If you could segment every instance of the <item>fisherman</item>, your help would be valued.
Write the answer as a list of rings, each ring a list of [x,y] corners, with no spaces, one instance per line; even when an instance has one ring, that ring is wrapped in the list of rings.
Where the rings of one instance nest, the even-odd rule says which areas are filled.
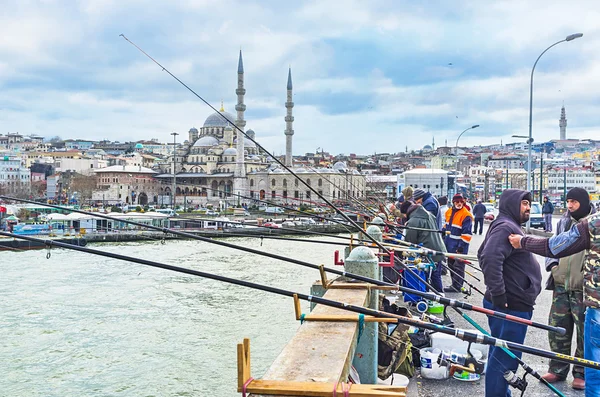
[[[465,200],[462,194],[458,193],[454,195],[452,200],[453,206],[447,210],[445,216],[446,222],[443,231],[445,235],[445,243],[448,253],[452,253],[467,254],[472,236],[472,215],[464,206]],[[452,282],[451,286],[445,288],[443,292],[460,292],[464,283],[465,271],[465,265],[462,261],[449,258],[448,265],[451,270],[451,276]]]
[[[542,212],[544,220],[545,226],[545,232],[552,232],[552,215],[554,211],[554,207],[552,203],[550,202],[548,197],[546,196],[543,201]]]
[[[576,328],[576,345],[575,356],[582,358],[584,354],[584,345],[585,309],[583,291],[584,276],[583,271],[585,263],[585,254],[583,251],[560,259],[546,258],[546,270],[552,271],[546,289],[553,289],[553,297],[549,315],[549,324],[563,328],[567,331],[565,335],[559,335],[552,332],[548,333],[550,347],[553,352],[569,355],[571,354],[571,343],[573,335],[573,328]],[[590,204],[589,195],[584,189],[575,187],[567,193],[567,211],[559,221],[557,226],[556,237],[564,232],[577,227],[586,217],[595,212]],[[549,371],[542,376],[550,383],[566,380],[569,370],[569,365],[552,359],[549,364]],[[572,370],[573,378],[572,388],[578,390],[585,390],[585,375],[583,366],[574,365]]]
[[[541,272],[538,262],[532,254],[522,251],[515,251],[507,241],[507,237],[512,234],[522,234],[521,224],[529,219],[531,204],[531,193],[517,189],[505,189],[500,197],[499,216],[490,226],[478,251],[478,260],[483,272],[486,289],[483,302],[485,308],[531,320],[536,299],[541,290]],[[503,376],[506,371],[516,371],[518,364],[517,360],[508,356],[502,349],[490,345],[485,381],[486,397],[510,395],[508,391],[509,386]],[[488,321],[491,335],[497,338],[523,344],[528,327],[524,324],[511,322],[489,316]],[[520,358],[521,352],[513,352]]]
[[[418,229],[437,230],[437,222],[433,215],[426,210],[422,205],[408,201],[401,206],[401,212],[405,214],[407,218],[405,234],[405,241],[415,244],[422,244],[422,246],[439,252],[446,252],[445,246],[440,234],[436,232],[432,232]],[[437,292],[442,292],[443,288],[441,273],[441,265],[437,264],[432,270],[430,276],[431,284]],[[438,254],[432,256],[432,261],[439,262],[444,259],[444,255]],[[418,188],[415,193],[419,190]]]
[[[473,207],[473,212],[475,224],[473,232],[473,234],[477,234],[477,231],[479,225],[479,232],[478,234],[481,235],[483,230],[484,216],[487,211],[487,209],[483,203],[482,204],[482,200],[478,200],[477,204]]]

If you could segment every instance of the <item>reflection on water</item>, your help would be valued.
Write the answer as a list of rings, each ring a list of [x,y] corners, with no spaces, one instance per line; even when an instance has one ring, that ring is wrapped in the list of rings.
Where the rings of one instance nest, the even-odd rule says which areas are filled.
[[[2,277],[0,285],[0,354],[1,359],[0,394],[8,396],[236,396],[236,344],[246,337],[251,338],[253,375],[261,376],[297,328],[291,299],[224,283],[82,253],[56,249],[48,261],[45,251],[5,252],[0,254]],[[197,241],[168,241],[165,246],[157,242],[93,245],[88,247],[166,263],[307,293],[312,282],[320,277],[314,270]],[[270,240],[262,243],[257,239],[236,238],[228,242],[305,260],[313,264],[332,263],[332,246]]]

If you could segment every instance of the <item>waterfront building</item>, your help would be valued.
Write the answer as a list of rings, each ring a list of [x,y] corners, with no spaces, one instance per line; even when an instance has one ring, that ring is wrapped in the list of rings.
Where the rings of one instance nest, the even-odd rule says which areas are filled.
[[[30,185],[30,171],[23,163],[21,157],[9,152],[0,153],[0,188],[5,193],[12,194],[28,192]]]
[[[159,191],[168,196],[171,194],[171,190],[168,186],[164,191],[154,177],[158,172],[141,166],[125,165],[115,165],[108,167],[95,170],[97,187],[91,197],[93,201],[102,202],[106,205],[113,204],[128,204],[144,206],[150,203],[156,203],[161,204],[159,196]],[[165,200],[164,204],[170,203],[170,200]]]

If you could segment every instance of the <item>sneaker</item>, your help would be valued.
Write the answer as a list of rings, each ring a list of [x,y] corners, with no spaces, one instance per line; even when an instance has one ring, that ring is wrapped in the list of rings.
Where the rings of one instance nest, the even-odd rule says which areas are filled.
[[[452,286],[449,286],[444,288],[443,292],[448,293],[460,293],[461,291]]]
[[[572,384],[572,388],[576,390],[585,390],[585,380],[581,378],[574,378]]]
[[[562,381],[565,381],[565,378],[562,378],[560,377],[556,374],[550,372],[543,375],[542,376],[543,379],[545,380],[549,383],[554,383]]]

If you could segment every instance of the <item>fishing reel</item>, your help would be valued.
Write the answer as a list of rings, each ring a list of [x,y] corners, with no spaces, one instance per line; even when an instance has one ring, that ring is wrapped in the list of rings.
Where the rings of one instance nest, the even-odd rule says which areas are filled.
[[[516,389],[521,391],[521,395],[522,397],[528,385],[528,383],[526,380],[527,373],[524,374],[522,379],[512,371],[509,370],[504,373],[504,378],[510,386],[511,386]]]
[[[416,303],[415,308],[421,315],[421,321],[427,321],[433,324],[442,325],[450,328],[454,328],[454,323],[447,314],[447,306],[444,305],[442,313],[443,317],[442,319],[437,316],[428,312],[431,306],[436,304],[436,302],[424,300],[422,300]]]
[[[444,352],[439,356],[437,361],[439,365],[449,367],[449,374],[451,378],[456,371],[463,371],[480,375],[483,374],[485,368],[485,364],[474,357],[470,350],[471,348],[471,343],[469,343],[467,349],[467,354],[462,354],[452,353],[449,355]]]

